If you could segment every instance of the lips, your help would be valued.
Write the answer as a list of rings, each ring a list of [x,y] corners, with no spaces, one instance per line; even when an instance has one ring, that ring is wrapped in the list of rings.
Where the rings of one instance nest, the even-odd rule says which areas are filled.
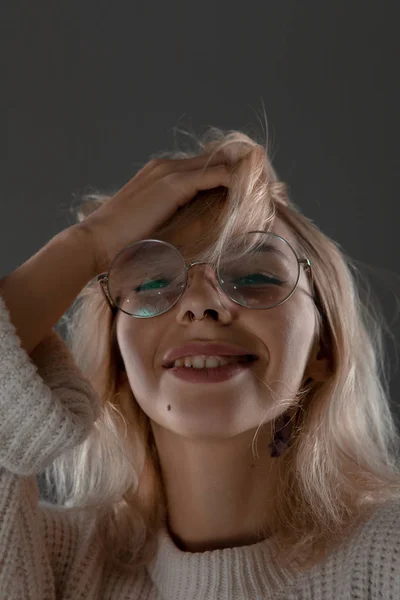
[[[183,359],[176,359],[173,363],[170,368],[194,368],[198,369],[213,368],[222,368],[231,364],[240,364],[253,361],[252,356],[247,355],[235,356],[214,357],[206,356],[202,356],[199,363],[199,357],[186,357]],[[207,359],[213,359],[213,364],[209,366],[207,364]],[[218,365],[214,365],[216,358]],[[175,364],[178,362],[183,364]]]
[[[168,368],[172,367],[176,359],[192,356],[204,355],[209,356],[242,356],[251,360],[255,360],[259,357],[249,349],[238,345],[226,342],[214,340],[193,340],[178,347],[172,348],[166,353],[163,359],[163,367]]]

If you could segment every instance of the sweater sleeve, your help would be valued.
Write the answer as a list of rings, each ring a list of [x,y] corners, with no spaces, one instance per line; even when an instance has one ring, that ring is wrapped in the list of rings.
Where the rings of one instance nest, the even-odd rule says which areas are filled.
[[[59,335],[54,332],[39,345],[30,356],[22,347],[4,300],[0,295],[0,598],[14,598],[54,600],[56,586],[52,569],[52,558],[47,556],[47,547],[44,538],[42,507],[40,507],[36,476],[64,452],[82,443],[89,433],[100,412],[97,396],[91,385],[78,368],[68,348]]]

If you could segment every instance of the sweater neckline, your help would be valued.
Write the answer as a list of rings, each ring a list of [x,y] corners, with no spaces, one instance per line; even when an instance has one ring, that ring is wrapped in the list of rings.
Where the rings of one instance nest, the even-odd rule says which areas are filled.
[[[157,538],[157,553],[147,568],[149,574],[160,595],[163,600],[207,600],[214,598],[225,600],[236,598],[264,598],[269,591],[280,592],[292,583],[296,575],[293,571],[278,566],[276,559],[276,545],[272,537],[247,546],[234,547],[194,553],[181,550],[175,543],[165,525],[159,531]]]

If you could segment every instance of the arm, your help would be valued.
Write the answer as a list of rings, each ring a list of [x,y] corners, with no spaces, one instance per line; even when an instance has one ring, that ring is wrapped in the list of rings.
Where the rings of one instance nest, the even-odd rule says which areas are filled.
[[[96,274],[95,262],[90,239],[85,230],[78,224],[60,232],[32,257],[0,281],[0,295],[4,299],[22,346],[30,354],[45,337],[50,334],[52,329],[85,286]]]

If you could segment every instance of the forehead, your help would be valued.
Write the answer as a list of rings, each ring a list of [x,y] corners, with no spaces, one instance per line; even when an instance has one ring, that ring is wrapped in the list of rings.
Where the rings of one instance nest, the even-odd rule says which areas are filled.
[[[188,250],[189,253],[193,245],[197,245],[202,238],[207,246],[207,237],[212,237],[212,217],[207,216],[193,222],[183,230],[177,231],[165,238],[164,239],[177,247],[182,251]],[[276,217],[271,231],[287,240],[297,252],[297,246],[296,239],[291,230],[282,219]]]

